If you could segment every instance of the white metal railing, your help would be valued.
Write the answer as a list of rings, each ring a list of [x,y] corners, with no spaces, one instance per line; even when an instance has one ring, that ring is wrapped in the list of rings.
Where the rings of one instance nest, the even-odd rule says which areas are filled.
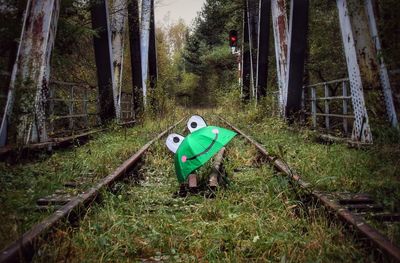
[[[346,78],[325,82],[309,85],[303,87],[303,113],[307,115],[311,116],[312,124],[313,128],[317,129],[319,125],[318,118],[320,117],[324,118],[324,127],[328,132],[333,128],[332,123],[332,119],[341,119],[342,125],[342,129],[345,134],[349,134],[349,122],[354,119],[354,114],[352,113],[351,96],[349,90],[349,79]],[[331,103],[335,101],[342,101],[340,109],[331,107]],[[336,90],[336,94],[332,94],[332,90]],[[341,91],[340,95],[337,94],[337,90]],[[336,89],[332,89],[333,85],[335,85]],[[307,94],[307,97],[304,95]]]

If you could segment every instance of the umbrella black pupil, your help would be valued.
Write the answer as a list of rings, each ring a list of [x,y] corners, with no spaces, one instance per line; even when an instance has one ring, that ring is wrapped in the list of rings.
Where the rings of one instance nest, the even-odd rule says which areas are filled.
[[[180,141],[179,137],[174,137],[173,140],[174,143],[178,143]]]
[[[196,128],[197,127],[197,123],[196,122],[192,122],[191,125],[192,128]]]

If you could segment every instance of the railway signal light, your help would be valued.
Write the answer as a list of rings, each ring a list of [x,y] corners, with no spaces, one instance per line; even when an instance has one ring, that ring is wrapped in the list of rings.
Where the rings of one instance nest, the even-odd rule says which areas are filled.
[[[229,33],[229,43],[230,47],[232,47],[236,48],[237,46],[238,35],[236,30],[231,30]]]

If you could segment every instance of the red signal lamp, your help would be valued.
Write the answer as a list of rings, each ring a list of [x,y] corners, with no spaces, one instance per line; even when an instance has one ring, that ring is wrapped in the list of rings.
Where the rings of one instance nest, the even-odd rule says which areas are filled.
[[[229,33],[229,41],[230,47],[237,47],[238,34],[236,30],[231,30]]]

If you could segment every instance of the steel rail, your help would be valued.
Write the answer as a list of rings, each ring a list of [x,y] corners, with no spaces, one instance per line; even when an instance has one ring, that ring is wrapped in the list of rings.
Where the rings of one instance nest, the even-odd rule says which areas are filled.
[[[225,123],[245,138],[257,148],[277,170],[285,174],[290,178],[298,183],[301,188],[309,190],[311,195],[318,200],[318,202],[330,211],[335,212],[339,218],[354,227],[362,235],[368,239],[388,257],[395,262],[400,262],[400,248],[394,244],[385,236],[366,222],[363,218],[353,213],[334,202],[321,192],[309,189],[310,184],[302,180],[299,174],[298,174],[290,168],[288,164],[276,157],[271,156],[265,148],[260,144],[224,119],[219,117]]]
[[[115,181],[120,178],[135,165],[136,165],[144,154],[154,142],[158,140],[184,120],[183,118],[159,134],[145,145],[128,159],[112,173],[99,181],[96,185],[74,198],[55,212],[23,234],[20,238],[16,240],[0,252],[0,263],[11,262],[19,262],[27,256],[31,256],[33,252],[37,249],[39,238],[50,232],[54,227],[64,219],[69,217],[71,213],[79,209],[83,209],[93,201],[96,199],[101,189],[111,185]]]

